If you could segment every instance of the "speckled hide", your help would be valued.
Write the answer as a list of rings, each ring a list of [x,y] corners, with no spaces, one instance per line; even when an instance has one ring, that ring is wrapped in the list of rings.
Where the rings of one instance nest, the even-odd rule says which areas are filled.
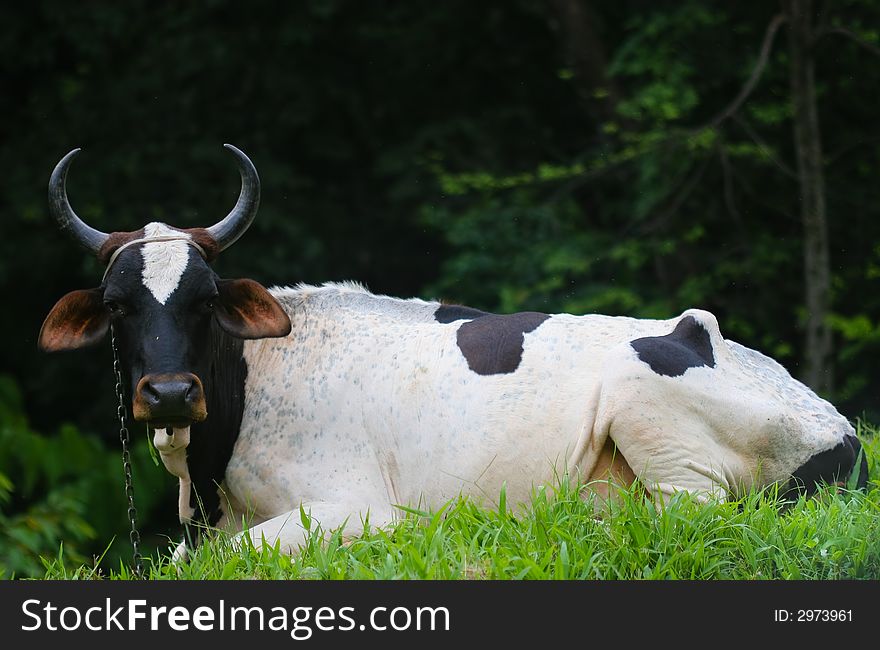
[[[254,543],[278,541],[290,551],[302,542],[301,504],[326,531],[344,525],[349,532],[362,530],[362,516],[379,526],[394,519],[398,504],[435,508],[462,493],[492,504],[504,486],[510,503],[528,501],[533,487],[556,483],[563,474],[583,482],[609,473],[608,451],[612,441],[634,475],[651,491],[662,496],[684,489],[708,498],[736,494],[752,485],[785,481],[812,456],[840,445],[854,431],[846,419],[771,359],[723,338],[712,314],[694,309],[667,321],[604,316],[540,315],[506,321],[482,335],[474,327],[463,345],[461,328],[490,315],[431,302],[376,296],[354,284],[271,290],[292,319],[292,333],[286,338],[245,341],[244,354],[248,369],[243,420],[222,487],[226,524],[234,529],[245,517]]]

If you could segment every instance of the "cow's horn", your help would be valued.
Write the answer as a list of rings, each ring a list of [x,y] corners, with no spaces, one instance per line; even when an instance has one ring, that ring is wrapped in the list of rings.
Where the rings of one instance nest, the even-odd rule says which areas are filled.
[[[63,231],[67,233],[81,245],[97,255],[103,245],[110,236],[85,224],[76,214],[69,203],[66,192],[66,176],[72,159],[80,152],[80,148],[76,148],[63,157],[56,166],[50,178],[49,187],[49,205],[51,213]]]
[[[217,243],[220,251],[232,245],[245,231],[249,227],[256,215],[259,206],[260,196],[260,182],[256,169],[250,159],[239,149],[229,144],[222,145],[231,151],[236,157],[242,182],[241,192],[236,204],[230,213],[220,222],[207,229],[209,233]]]

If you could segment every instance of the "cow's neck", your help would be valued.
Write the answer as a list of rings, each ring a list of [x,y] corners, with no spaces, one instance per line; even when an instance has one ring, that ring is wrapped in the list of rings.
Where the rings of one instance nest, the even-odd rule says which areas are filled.
[[[223,513],[223,498],[219,491],[236,441],[238,437],[243,414],[245,381],[248,373],[247,365],[243,357],[243,342],[228,335],[214,323],[212,327],[212,359],[208,375],[203,379],[208,407],[207,420],[191,425],[190,443],[187,449],[187,467],[191,484],[189,503],[193,518],[186,525],[188,539],[193,541],[197,539],[203,527],[216,525]]]

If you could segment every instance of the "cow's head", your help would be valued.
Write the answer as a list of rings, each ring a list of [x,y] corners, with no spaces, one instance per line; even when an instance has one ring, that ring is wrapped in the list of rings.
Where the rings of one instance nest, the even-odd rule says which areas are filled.
[[[856,486],[863,489],[867,481],[867,463],[851,423],[831,405],[789,374],[779,363],[760,353],[724,338],[712,313],[690,309],[675,321],[666,334],[635,339],[618,347],[609,355],[603,387],[609,394],[601,409],[599,419],[636,475],[653,490],[669,494],[679,489],[737,498],[751,488],[777,484],[788,495],[813,492],[824,483],[847,483],[851,477]]]
[[[65,185],[68,168],[79,149],[72,151],[59,162],[51,177],[49,189],[50,210],[62,229],[107,265],[103,280],[98,288],[73,291],[58,301],[44,321],[38,344],[46,352],[79,348],[100,342],[112,327],[121,362],[130,375],[133,418],[149,423],[152,429],[183,428],[206,418],[211,405],[206,403],[204,381],[210,377],[212,330],[218,328],[234,338],[245,339],[286,336],[290,331],[289,317],[265,288],[250,279],[221,280],[209,265],[218,254],[237,240],[253,221],[259,204],[260,188],[258,174],[248,157],[232,145],[224,145],[236,156],[243,186],[235,207],[223,220],[208,228],[180,230],[161,223],[150,223],[139,231],[106,233],[93,229],[78,218],[68,202]]]

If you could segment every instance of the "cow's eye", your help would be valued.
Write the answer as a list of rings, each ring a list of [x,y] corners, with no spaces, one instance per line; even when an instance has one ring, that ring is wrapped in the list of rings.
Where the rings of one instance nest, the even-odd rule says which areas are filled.
[[[109,300],[105,301],[105,305],[110,312],[112,317],[121,317],[125,316],[125,308],[119,303],[115,301]]]

